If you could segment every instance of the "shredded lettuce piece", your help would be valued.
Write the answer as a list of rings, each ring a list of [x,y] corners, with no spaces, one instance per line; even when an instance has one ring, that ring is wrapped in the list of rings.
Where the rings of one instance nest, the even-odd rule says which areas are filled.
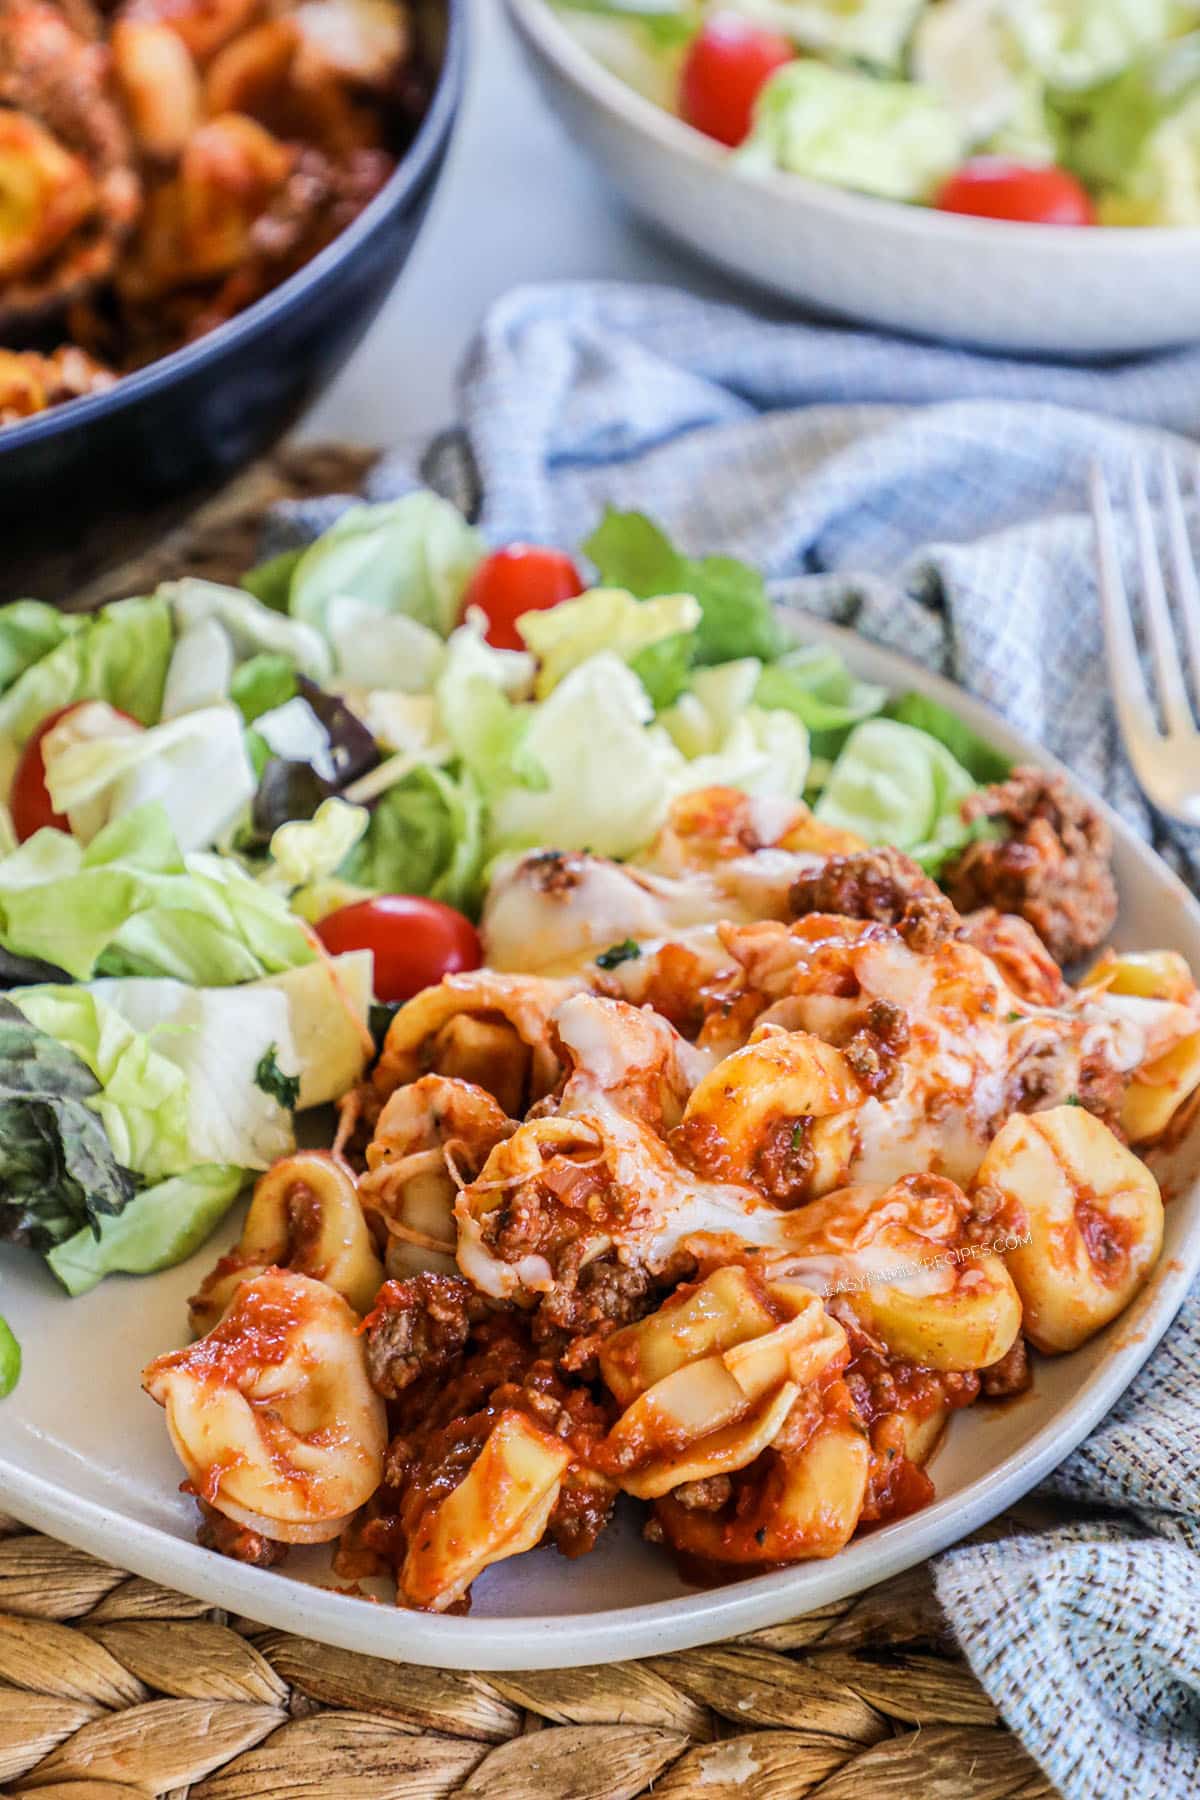
[[[682,554],[652,521],[642,514],[609,509],[582,549],[596,565],[602,586],[625,589],[640,599],[679,594],[693,596],[700,606],[700,619],[695,629],[694,660],[700,666],[753,656],[769,661],[783,650],[785,641],[760,572],[729,556],[713,556],[695,560]]]
[[[177,842],[184,851],[198,850],[220,839],[254,794],[256,783],[244,741],[242,716],[235,705],[227,702],[184,713],[147,730],[133,730],[102,703],[73,714],[42,739],[47,789],[56,811],[67,816],[76,835],[88,842],[111,821],[154,801],[162,806]],[[108,727],[101,717],[95,735],[82,729],[93,715],[108,714]]]
[[[803,791],[810,758],[808,731],[800,720],[787,710],[765,710],[753,704],[763,670],[757,659],[744,659],[697,672],[688,691],[674,707],[660,716],[660,723],[689,761],[674,785],[677,791],[711,785],[735,786],[751,793],[799,798]]]
[[[181,1070],[85,986],[30,987],[13,993],[13,1001],[31,1023],[79,1056],[99,1082],[100,1090],[87,1102],[100,1119],[117,1160],[152,1182],[190,1168],[198,1159],[189,1138],[187,1082]]]
[[[287,613],[292,578],[295,569],[307,546],[298,546],[281,552],[257,565],[242,575],[239,585],[270,610]]]
[[[597,588],[548,609],[526,613],[517,620],[517,628],[528,650],[539,660],[533,694],[543,700],[570,670],[600,651],[611,651],[632,663],[639,655],[666,641],[692,636],[702,617],[699,601],[686,594],[665,595],[640,601],[625,589]]]
[[[973,778],[939,741],[923,731],[890,719],[874,718],[856,727],[838,758],[814,810],[823,823],[857,834],[871,844],[890,844],[906,853],[934,874],[949,856],[968,841],[970,832],[961,815],[962,802],[977,788]]]
[[[150,803],[108,825],[86,848],[64,833],[44,829],[0,861],[0,944],[19,955],[43,958],[81,981],[90,978],[102,962],[104,973],[165,975],[204,986],[229,985],[302,965],[314,957],[307,933],[280,897],[249,877],[230,859],[214,855],[182,855],[162,806]]]
[[[837,754],[853,726],[881,711],[886,699],[886,689],[855,679],[841,655],[831,647],[816,644],[793,649],[762,670],[753,695],[755,705],[766,710],[781,709],[792,712],[807,726],[814,755],[829,757]]]
[[[330,605],[336,596],[349,595],[376,614],[402,614],[446,637],[458,619],[467,585],[486,550],[482,539],[453,505],[430,492],[419,489],[392,503],[350,508],[299,557],[291,576],[288,607],[293,618],[328,634]]]
[[[81,620],[54,647],[26,667],[0,699],[0,736],[21,745],[50,713],[83,699],[103,700],[144,724],[153,724],[160,716],[164,684],[172,647],[172,628],[168,608],[161,598],[133,598],[115,603]]]
[[[784,65],[770,78],[759,97],[751,134],[735,157],[743,167],[762,171],[776,169],[894,200],[919,202],[928,198],[962,161],[967,142],[958,118],[938,93],[910,82],[876,80],[865,74],[805,60]]]
[[[557,0],[572,36],[602,65],[643,96],[668,111],[676,111],[684,53],[701,19],[694,0]]]
[[[662,823],[673,783],[681,778],[684,760],[664,730],[648,728],[654,712],[644,688],[620,657],[606,650],[570,671],[543,703],[531,708],[508,708],[519,734],[521,767],[541,771],[541,782],[503,781],[503,766],[491,770],[491,850],[553,843],[567,848],[587,846],[602,856],[629,855],[649,841]]]
[[[1146,52],[1164,44],[1188,23],[1196,24],[1198,8],[1172,0],[1012,0],[1008,8],[1012,24],[1029,61],[1053,88],[1069,90],[1086,88],[1117,75]]]
[[[340,863],[339,879],[359,891],[425,894],[471,913],[480,901],[485,850],[485,817],[481,793],[469,770],[456,778],[437,768],[422,765],[387,790],[371,814],[366,829]],[[311,905],[312,888],[306,890]]]
[[[197,578],[190,577],[162,584],[156,594],[169,605],[177,629],[183,633],[204,620],[215,619],[229,635],[239,660],[264,651],[287,655],[297,670],[320,684],[330,680],[333,670],[333,656],[321,632],[301,620],[285,618],[241,589]]]
[[[1188,150],[1186,118],[1181,132],[1171,132],[1173,121],[1189,112],[1200,87],[1200,31],[1144,55],[1113,79],[1083,92],[1057,95],[1054,102],[1063,122],[1064,158],[1074,172],[1099,194],[1101,214],[1120,213],[1131,223],[1133,211],[1179,210],[1188,203],[1177,198],[1195,179],[1195,146]]]
[[[885,708],[888,717],[915,728],[936,739],[977,782],[984,785],[1005,780],[1012,771],[1012,760],[978,735],[953,712],[939,703],[916,692],[909,692],[888,702]]]
[[[20,1377],[22,1357],[19,1343],[5,1319],[0,1315],[0,1399],[6,1398],[14,1389]]]
[[[163,696],[160,722],[171,720],[184,714],[224,702],[229,698],[234,674],[235,658],[232,639],[216,618],[206,618],[191,626],[177,637],[168,667]]]
[[[251,726],[260,715],[279,709],[297,694],[297,671],[292,659],[284,652],[259,652],[235,669],[230,682],[229,695],[242,714],[245,723]]]
[[[438,721],[453,751],[470,771],[484,794],[513,782],[544,789],[548,778],[537,757],[530,752],[526,743],[532,714],[514,703],[530,693],[535,669],[534,659],[525,653],[497,650],[487,644],[476,625],[470,622],[454,632],[447,644],[447,656],[435,688]]]
[[[52,651],[66,638],[83,625],[84,619],[80,615],[65,614],[56,607],[33,599],[13,601],[0,608],[0,692],[4,692],[30,667]]]
[[[1009,0],[940,0],[940,4],[925,7],[914,33],[911,60],[913,77],[942,98],[960,120],[968,145],[974,151],[1008,155],[1026,162],[1043,163],[1057,159],[1056,131],[1047,106],[1046,77],[1030,62],[1025,45],[1014,26]]]
[[[384,613],[369,602],[347,594],[334,594],[326,609],[326,628],[336,659],[340,681],[378,689],[390,689],[404,693],[421,693],[433,685],[446,655],[443,637],[437,631],[402,612]]]
[[[279,827],[272,836],[270,846],[270,864],[259,878],[292,889],[322,880],[335,872],[367,832],[372,819],[367,809],[331,796],[322,802],[311,819],[293,821]]]
[[[901,73],[914,23],[927,5],[927,0],[842,0],[721,0],[721,10],[738,14],[756,24],[788,36],[799,49],[811,55],[825,55],[836,61],[869,65],[873,69],[892,74]]]
[[[46,1261],[68,1294],[78,1297],[92,1289],[111,1273],[149,1274],[175,1266],[193,1254],[206,1241],[229,1210],[248,1181],[246,1171],[233,1165],[197,1166],[154,1185],[134,1197],[118,1215],[101,1220],[98,1233],[82,1229],[48,1251]]]

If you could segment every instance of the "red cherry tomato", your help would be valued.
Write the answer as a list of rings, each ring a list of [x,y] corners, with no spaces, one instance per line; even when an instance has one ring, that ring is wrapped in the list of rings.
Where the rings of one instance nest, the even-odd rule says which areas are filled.
[[[718,14],[708,21],[692,42],[683,67],[681,86],[681,112],[687,123],[731,148],[742,143],[751,129],[755,104],[763,86],[777,68],[796,59],[796,52],[787,37],[755,27],[735,14]]]
[[[464,915],[442,902],[418,896],[384,895],[343,907],[320,921],[314,929],[328,953],[335,955],[366,948],[374,953],[374,986],[377,999],[384,1002],[403,1002],[449,974],[479,968],[483,950],[476,929]]]
[[[67,819],[55,812],[46,785],[42,744],[45,737],[60,721],[83,705],[94,704],[89,701],[80,701],[54,711],[42,720],[23,748],[13,778],[10,795],[10,809],[17,840],[23,842],[42,828],[50,827],[66,832],[70,829]],[[129,714],[112,709],[131,724],[139,725]]]
[[[525,612],[546,610],[585,591],[578,569],[570,557],[552,548],[516,543],[489,556],[477,569],[464,596],[463,618],[471,607],[479,607],[487,617],[486,640],[498,649],[521,649],[525,646],[516,629],[516,620]]]
[[[964,165],[943,187],[934,202],[938,209],[953,213],[1003,221],[1079,227],[1095,225],[1095,212],[1087,192],[1073,176],[1057,166],[1027,166],[1000,158],[981,158]]]

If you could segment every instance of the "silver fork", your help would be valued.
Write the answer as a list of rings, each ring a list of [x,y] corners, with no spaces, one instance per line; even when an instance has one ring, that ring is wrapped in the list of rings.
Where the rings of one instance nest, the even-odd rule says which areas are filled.
[[[1166,527],[1169,569],[1165,575],[1153,526],[1144,468],[1137,460],[1130,474],[1129,501],[1137,548],[1142,616],[1155,679],[1161,728],[1143,674],[1129,601],[1123,576],[1111,494],[1103,470],[1094,464],[1091,477],[1092,503],[1097,535],[1099,583],[1109,677],[1122,739],[1137,778],[1148,799],[1162,813],[1183,825],[1200,826],[1200,734],[1184,671],[1167,586],[1169,578],[1195,684],[1200,692],[1200,581],[1188,537],[1180,488],[1173,460],[1165,452],[1159,466],[1159,489]]]

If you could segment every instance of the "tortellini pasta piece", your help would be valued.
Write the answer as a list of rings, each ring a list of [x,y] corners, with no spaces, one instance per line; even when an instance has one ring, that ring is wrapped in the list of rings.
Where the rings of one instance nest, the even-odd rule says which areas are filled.
[[[492,1563],[534,1548],[543,1536],[573,1454],[567,1444],[515,1408],[501,1412],[466,1474],[450,1493],[422,1514],[408,1535],[408,1547],[399,1580],[401,1595],[409,1605],[439,1612],[447,1609],[462,1597],[479,1574]]]
[[[819,1269],[868,1331],[895,1356],[943,1372],[968,1372],[991,1366],[1008,1352],[1021,1329],[1021,1301],[1002,1257],[967,1241],[965,1233],[971,1205],[955,1184],[938,1176],[911,1176],[886,1189],[863,1185],[815,1200],[794,1215],[797,1274]]]
[[[269,1268],[287,1268],[325,1283],[342,1295],[360,1316],[370,1309],[383,1278],[383,1270],[360,1204],[353,1176],[343,1163],[327,1152],[298,1152],[277,1162],[258,1181],[239,1242],[233,1254],[222,1258],[189,1303],[192,1328],[198,1335],[210,1330],[219,1322],[240,1284]]]
[[[1200,1088],[1200,1036],[1199,1032],[1187,1037],[1161,1055],[1144,1064],[1134,1072],[1123,1099],[1120,1118],[1122,1128],[1132,1144],[1147,1144],[1163,1135],[1183,1106]]]
[[[836,1414],[821,1421],[800,1448],[774,1449],[733,1479],[734,1495],[726,1505],[714,1512],[687,1509],[669,1494],[656,1502],[656,1514],[672,1547],[714,1566],[772,1564],[834,1556],[850,1541],[862,1513],[871,1468],[871,1450],[867,1436],[851,1421]]]
[[[797,1283],[759,1284],[744,1267],[717,1270],[693,1289],[672,1297],[656,1314],[613,1335],[601,1350],[601,1372],[625,1406],[604,1444],[605,1457],[627,1491],[647,1499],[682,1484],[744,1467],[767,1447],[783,1425],[803,1387],[843,1367],[849,1357],[845,1333],[813,1293]]]
[[[528,1099],[537,1099],[553,1087],[561,1071],[551,1039],[551,1017],[559,1004],[584,986],[576,979],[553,980],[525,974],[504,974],[486,969],[446,977],[402,1006],[392,1021],[371,1082],[381,1099],[429,1070],[454,1076],[466,1073],[463,1019],[477,1020],[490,1026],[486,1059],[478,1036],[470,1048],[469,1078],[494,1096],[508,1114],[520,1113]]]
[[[368,1172],[359,1183],[362,1205],[383,1224],[388,1238],[386,1261],[388,1275],[398,1278],[423,1271],[456,1274],[454,1205],[459,1184],[477,1175],[493,1148],[512,1134],[516,1127],[489,1092],[465,1080],[429,1075],[396,1091],[387,1101],[366,1154]]]
[[[825,1123],[860,1106],[865,1095],[842,1051],[808,1033],[769,1026],[756,1032],[748,1044],[716,1065],[691,1093],[675,1140],[684,1156],[699,1170],[722,1179],[753,1179],[760,1160],[772,1147],[773,1135],[782,1130],[790,1141],[803,1121],[816,1120]],[[848,1160],[845,1144],[833,1157],[837,1166]]]
[[[274,1269],[243,1283],[214,1330],[188,1347],[159,1356],[143,1373],[143,1387],[165,1409],[170,1437],[198,1497],[241,1526],[276,1541],[300,1545],[334,1539],[380,1484],[388,1434],[385,1407],[369,1382],[357,1315],[335,1289],[301,1274]]]
[[[1151,1171],[1097,1118],[1078,1106],[1010,1118],[990,1147],[979,1172],[978,1183],[1002,1196],[1004,1225],[1019,1242],[1006,1252],[1006,1262],[1022,1301],[1025,1334],[1037,1349],[1053,1354],[1077,1348],[1124,1310],[1145,1282],[1161,1253],[1164,1219],[1159,1187]]]
[[[1117,953],[1109,948],[1078,984],[1084,990],[1098,988],[1113,994],[1188,1004],[1196,997],[1196,985],[1187,961],[1177,952],[1165,951]]]

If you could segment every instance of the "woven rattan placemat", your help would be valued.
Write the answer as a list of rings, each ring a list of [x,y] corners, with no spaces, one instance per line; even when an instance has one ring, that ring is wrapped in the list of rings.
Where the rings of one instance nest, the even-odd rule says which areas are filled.
[[[438,1671],[351,1654],[225,1615],[32,1532],[0,1514],[0,1792],[59,1800],[439,1800],[450,1794],[522,1800],[799,1800],[1054,1800],[1054,1791],[1007,1729],[949,1638],[926,1567],[788,1624],[709,1648],[606,1667],[499,1675]],[[356,449],[321,447],[285,451],[255,468],[148,556],[99,576],[83,570],[72,603],[95,604],[185,572],[228,580],[251,562],[262,509],[283,497],[355,489],[372,459]]]

